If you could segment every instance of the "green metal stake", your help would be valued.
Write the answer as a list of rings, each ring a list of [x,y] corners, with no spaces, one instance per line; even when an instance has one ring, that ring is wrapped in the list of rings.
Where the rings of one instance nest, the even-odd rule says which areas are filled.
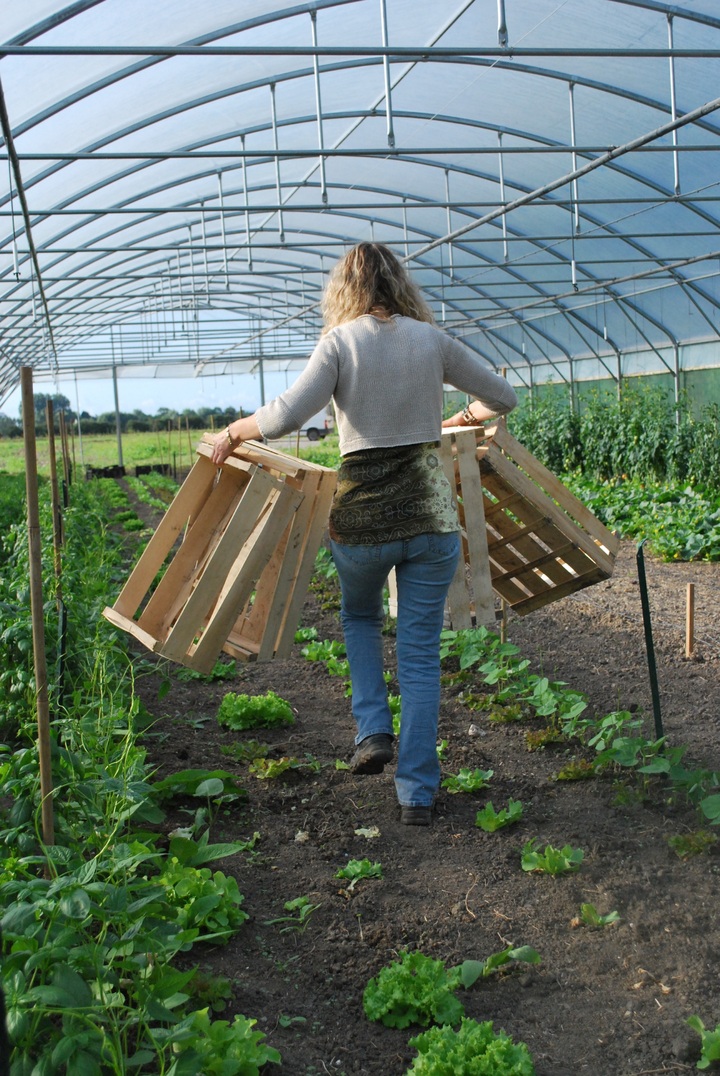
[[[660,739],[664,736],[661,713],[660,700],[649,604],[644,559],[643,547],[647,539],[643,539],[637,546],[637,566],[644,625],[647,658],[650,681],[655,727],[656,739]]]

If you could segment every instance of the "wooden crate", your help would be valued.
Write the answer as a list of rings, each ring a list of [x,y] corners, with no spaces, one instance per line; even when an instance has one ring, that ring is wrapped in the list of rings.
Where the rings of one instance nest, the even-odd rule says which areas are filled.
[[[198,458],[143,553],[114,605],[105,609],[103,615],[116,626],[128,632],[153,651],[202,672],[210,672],[221,650],[243,661],[264,661],[288,656],[329,514],[336,478],[336,471],[303,461],[251,440],[238,446],[219,469],[212,462],[213,437],[206,435],[198,447]],[[159,583],[154,584],[169,555],[169,563]]]
[[[443,430],[442,455],[444,468],[457,493],[463,553],[448,599],[451,625],[455,630],[478,624],[495,624],[494,591],[518,614],[523,615],[612,575],[619,541],[565,486],[500,424],[491,428],[475,427]]]

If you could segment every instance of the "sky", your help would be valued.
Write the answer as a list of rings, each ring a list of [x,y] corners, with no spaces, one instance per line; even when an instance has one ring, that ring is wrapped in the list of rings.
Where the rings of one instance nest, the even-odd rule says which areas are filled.
[[[261,403],[259,378],[245,374],[174,379],[118,378],[119,409],[123,412],[132,412],[137,409],[153,416],[162,406],[179,411],[218,407],[224,409],[230,406],[238,410],[242,407],[245,413],[254,411]],[[60,378],[56,381],[36,380],[33,392],[49,395],[60,394],[67,397],[73,410],[85,411],[94,416],[115,410],[112,378],[77,380]],[[300,371],[289,373],[265,373],[265,400],[270,400],[292,382]],[[0,406],[0,413],[18,419],[21,399],[19,386]]]

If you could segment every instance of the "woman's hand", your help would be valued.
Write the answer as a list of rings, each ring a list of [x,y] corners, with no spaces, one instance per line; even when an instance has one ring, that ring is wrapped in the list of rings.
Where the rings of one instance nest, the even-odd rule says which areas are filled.
[[[262,435],[254,415],[238,419],[232,422],[220,433],[214,438],[212,460],[218,467],[224,462],[236,447],[244,441],[254,439],[261,439]]]

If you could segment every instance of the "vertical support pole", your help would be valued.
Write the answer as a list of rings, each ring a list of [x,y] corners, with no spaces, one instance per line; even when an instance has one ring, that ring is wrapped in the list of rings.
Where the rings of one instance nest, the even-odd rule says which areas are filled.
[[[571,169],[574,173],[577,169],[576,135],[574,96],[574,83],[570,82],[568,87],[569,91],[570,115],[570,136],[572,149],[571,154]],[[572,180],[573,210],[573,227],[576,234],[580,231],[579,197],[577,179]]]
[[[275,155],[275,167],[276,187],[278,206],[278,224],[279,238],[281,243],[285,242],[282,208],[282,190],[280,170],[278,129],[277,124],[276,97],[276,88],[275,83],[270,83],[271,101],[271,113]]]
[[[695,588],[694,583],[690,582],[687,584],[686,605],[686,621],[685,644],[685,655],[686,659],[691,659],[694,649],[694,628],[695,606]]]
[[[389,58],[386,53],[383,57],[384,82],[385,88],[387,131],[387,140],[389,148],[395,148],[395,142],[391,95],[391,86]],[[386,50],[388,46],[388,34],[386,0],[380,0],[382,36],[382,45]]]
[[[43,609],[42,574],[39,515],[36,442],[32,373],[31,367],[22,367],[21,372],[21,385],[25,458],[31,610],[32,621],[40,780],[42,833],[44,843],[49,846],[54,844],[54,816],[53,807],[49,707]]]
[[[316,105],[318,144],[320,149],[319,164],[321,183],[321,201],[327,205],[328,199],[325,170],[325,159],[323,154],[324,146],[323,120],[319,68],[319,58],[316,51],[313,59]],[[318,45],[317,26],[317,10],[311,10],[310,14],[312,25],[312,43],[316,50]]]
[[[406,199],[403,195],[402,204],[403,232],[404,238],[404,255],[407,260],[409,257],[408,228],[407,214]]]
[[[505,193],[504,165],[502,145],[502,132],[498,132],[498,164],[500,195],[500,203],[504,206],[506,202]],[[507,214],[504,213],[501,218],[501,222],[503,239],[503,258],[506,263],[509,259],[509,254],[507,238]]]
[[[504,0],[498,0],[498,43],[501,48],[507,48],[508,44],[508,33],[506,21]]]
[[[668,29],[669,67],[671,114],[673,122],[677,120],[677,108],[674,61],[672,53],[673,47],[673,14],[667,14]],[[672,132],[674,176],[674,195],[679,195],[681,191],[679,169],[678,136],[676,127]]]
[[[247,266],[249,271],[252,272],[253,268],[250,231],[249,204],[248,178],[247,171],[247,160],[245,154],[245,137],[241,134],[243,185],[245,208],[246,243],[247,247]]]
[[[264,361],[262,357],[260,357],[258,362],[259,368],[260,393],[261,399],[261,407],[266,403],[265,394],[264,371]]]
[[[55,440],[53,404],[51,400],[47,400],[46,408],[51,487],[51,499],[53,523],[53,544],[56,606],[58,615],[58,655],[56,677],[58,686],[57,699],[62,705],[64,693],[64,674],[66,651],[67,627],[67,612],[63,597],[62,584],[62,546],[64,542],[63,527],[63,514],[59,494]],[[67,485],[66,487],[65,506],[67,506]],[[61,411],[60,420],[63,416]]]
[[[450,203],[449,169],[445,169],[445,190],[447,207],[446,212],[447,228],[448,234],[452,233],[452,225]],[[452,242],[448,242],[449,267],[450,281],[454,280],[454,273],[453,250]]]
[[[680,367],[680,350],[678,342],[673,342],[674,364],[673,374],[674,386],[675,419],[677,427],[680,425],[680,380],[681,376]]]
[[[217,174],[218,180],[218,186],[221,234],[223,251],[223,269],[225,277],[225,285],[226,291],[230,291],[227,252],[227,247],[225,219],[222,174],[219,170]]]
[[[201,221],[204,263],[206,290],[206,298],[209,305],[210,291],[210,278],[206,223],[205,202],[201,201],[200,205],[201,215]]]
[[[112,370],[113,387],[116,423],[116,433],[118,453],[118,465],[123,468],[124,465],[123,460],[121,420],[119,406],[117,379],[117,367],[113,363]]]
[[[642,608],[648,668],[649,673],[655,728],[656,739],[662,738],[664,734],[662,721],[655,655],[644,561],[643,547],[647,539],[643,539],[637,546],[637,561],[638,577]]]

